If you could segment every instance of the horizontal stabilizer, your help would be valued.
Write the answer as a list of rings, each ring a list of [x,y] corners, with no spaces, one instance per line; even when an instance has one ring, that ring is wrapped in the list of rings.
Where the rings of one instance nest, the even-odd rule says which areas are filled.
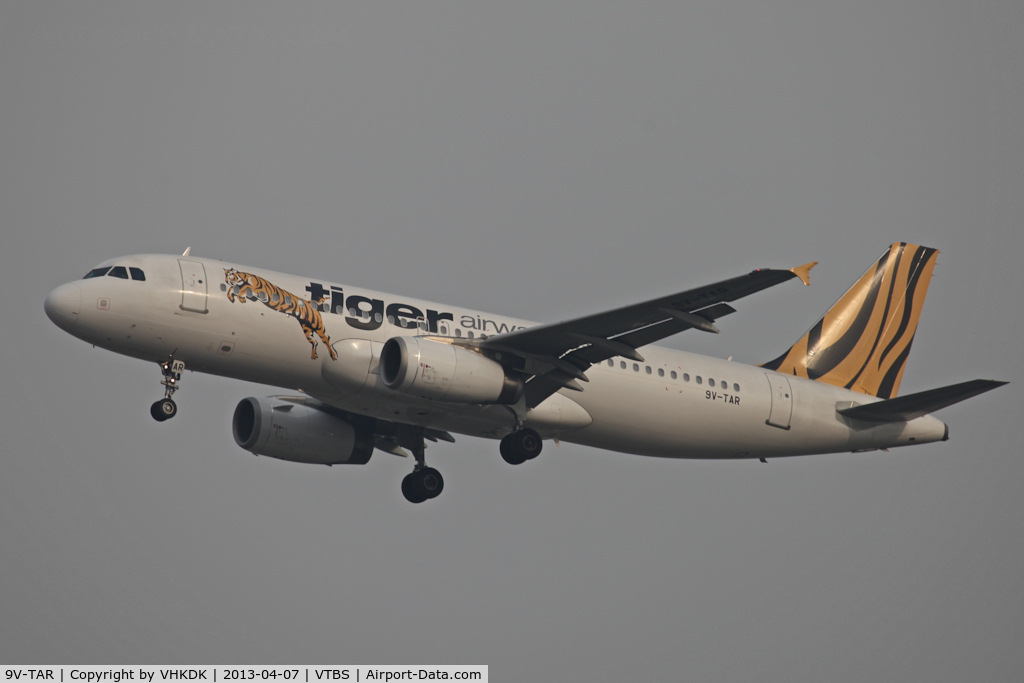
[[[838,409],[837,412],[846,417],[869,422],[893,422],[908,421],[925,415],[1001,386],[1008,382],[978,379],[957,384],[862,405]]]

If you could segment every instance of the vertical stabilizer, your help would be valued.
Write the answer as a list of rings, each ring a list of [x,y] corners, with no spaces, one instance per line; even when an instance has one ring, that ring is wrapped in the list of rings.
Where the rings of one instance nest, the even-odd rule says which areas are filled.
[[[784,354],[763,366],[779,372],[808,378],[883,398],[895,397],[898,391],[938,253],[936,249],[895,242],[884,255],[843,295],[813,327]]]

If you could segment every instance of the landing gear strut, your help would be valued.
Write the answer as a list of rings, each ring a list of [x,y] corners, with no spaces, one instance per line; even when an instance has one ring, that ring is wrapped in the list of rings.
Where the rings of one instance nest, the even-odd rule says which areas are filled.
[[[510,464],[517,465],[535,458],[540,454],[543,444],[539,433],[530,428],[522,428],[510,433],[500,440],[500,452],[503,459]]]
[[[404,477],[401,485],[402,493],[408,501],[417,504],[436,497],[440,494],[444,487],[444,480],[439,471],[425,465],[425,446],[422,434],[417,434],[413,440],[412,449],[416,463],[412,472]]]
[[[173,356],[160,363],[163,379],[161,383],[165,388],[165,394],[164,398],[152,404],[150,411],[153,418],[161,422],[174,417],[177,413],[177,407],[171,396],[179,387],[181,375],[185,368],[185,362],[178,360],[174,360]]]

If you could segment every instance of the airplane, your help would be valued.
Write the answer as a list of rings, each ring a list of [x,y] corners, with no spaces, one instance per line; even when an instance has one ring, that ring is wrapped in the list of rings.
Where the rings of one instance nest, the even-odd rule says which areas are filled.
[[[295,394],[243,398],[234,409],[231,426],[236,444],[252,453],[304,464],[366,464],[375,450],[414,458],[413,471],[402,479],[401,492],[413,504],[436,498],[445,487],[442,475],[425,461],[426,442],[454,441],[453,433],[499,440],[499,454],[509,464],[520,465],[540,455],[544,440],[564,441],[624,453],[665,458],[748,459],[878,450],[948,440],[949,427],[930,413],[1007,383],[978,379],[902,396],[898,392],[938,253],[935,249],[900,242],[892,244],[855,284],[786,352],[761,365],[749,365],[651,345],[688,329],[717,334],[716,321],[736,311],[732,302],[795,278],[807,285],[813,262],[789,269],[763,269],[659,298],[551,324],[542,324],[190,255],[145,254],[114,258],[90,270],[83,278],[58,286],[45,298],[44,311],[58,327],[95,346],[160,365],[165,396],[151,405],[151,416],[162,423],[179,412],[173,398],[185,369],[276,386]]]

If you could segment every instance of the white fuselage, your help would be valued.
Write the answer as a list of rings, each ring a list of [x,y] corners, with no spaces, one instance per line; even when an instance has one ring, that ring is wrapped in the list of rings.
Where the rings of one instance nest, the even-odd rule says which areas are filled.
[[[506,406],[430,401],[384,387],[376,370],[380,350],[391,337],[426,335],[466,340],[532,326],[531,322],[191,256],[137,255],[110,260],[145,272],[144,281],[105,276],[73,281],[53,291],[47,301],[47,311],[61,327],[81,339],[116,352],[151,361],[162,361],[172,354],[192,370],[277,386],[306,394],[342,409],[380,419],[484,437],[500,437],[516,427],[516,414]],[[627,453],[674,458],[759,458],[884,448],[942,440],[948,432],[943,422],[928,416],[906,422],[868,423],[843,418],[835,408],[879,400],[871,396],[751,366],[650,345],[642,350],[645,363],[617,357],[590,367],[582,392],[563,389],[528,413],[524,423],[548,437]],[[257,299],[231,296],[225,273],[231,270],[256,274],[302,299],[321,299],[322,326],[338,358],[333,360],[325,343],[314,334],[308,339],[297,319]]]

